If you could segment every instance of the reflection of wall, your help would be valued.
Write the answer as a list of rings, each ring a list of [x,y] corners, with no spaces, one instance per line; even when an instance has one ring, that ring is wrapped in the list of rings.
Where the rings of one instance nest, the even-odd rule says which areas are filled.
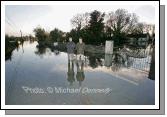
[[[112,54],[105,54],[105,61],[104,65],[107,67],[110,67],[112,64]]]

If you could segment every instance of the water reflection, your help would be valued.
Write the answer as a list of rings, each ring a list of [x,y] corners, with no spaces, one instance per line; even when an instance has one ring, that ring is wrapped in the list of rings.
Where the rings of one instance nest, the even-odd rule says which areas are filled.
[[[98,54],[88,53],[89,52],[85,53],[85,58],[86,60],[84,61],[88,61],[85,63],[89,63],[89,66],[93,68],[93,69],[98,67],[99,66],[103,66],[104,65],[103,61],[104,63],[104,54]]]
[[[55,50],[51,52],[54,52],[55,55],[59,55],[60,53],[61,52],[57,50]]]
[[[6,100],[7,104],[50,104],[82,104],[89,99],[91,104],[150,104],[154,104],[154,97],[155,93],[154,88],[154,81],[148,79],[148,72],[146,73],[141,72],[134,69],[130,69],[127,67],[139,66],[135,62],[140,58],[127,57],[125,53],[121,53],[118,51],[114,51],[113,55],[109,55],[102,53],[97,54],[89,53],[85,53],[84,59],[77,59],[75,54],[73,54],[73,57],[68,56],[68,52],[63,52],[58,49],[54,49],[47,47],[41,47],[37,46],[36,47],[37,43],[23,43],[24,55],[20,45],[20,50],[13,53],[14,57],[10,61],[6,61],[5,68],[6,77],[5,75],[6,89],[6,93],[10,94]],[[103,94],[89,94],[85,95],[79,94],[52,94],[54,95],[48,94],[29,94],[24,92],[21,88],[23,86],[27,86],[31,88],[37,87],[42,88],[46,88],[51,86],[55,87],[59,87],[66,88],[66,87],[75,88],[81,87],[98,88],[102,89],[105,88],[112,88],[114,91],[107,95]],[[23,59],[20,62],[20,54]],[[42,59],[38,56],[45,56]],[[19,65],[17,64],[19,60]],[[143,61],[139,61],[139,62],[145,62]]]
[[[113,71],[118,71],[121,67],[125,67],[125,58],[123,58],[123,56],[118,53],[114,53],[116,54],[113,54],[112,59],[112,68],[111,66],[112,70]]]
[[[69,81],[70,86],[74,84],[73,83],[75,82],[75,78],[77,82],[78,80],[79,86],[81,86],[83,81],[84,81],[85,77],[84,70],[85,56],[81,57],[83,58],[76,57],[76,55],[70,53],[69,55],[68,53],[68,64],[67,79],[68,83]],[[76,75],[75,77],[74,66],[76,66]]]
[[[109,68],[112,64],[112,54],[105,54],[105,64],[104,65]]]
[[[152,68],[156,65],[149,66],[151,65],[149,64],[151,61],[150,57],[148,58],[137,58],[133,57],[128,53],[127,52],[128,49],[124,47],[122,50],[115,50],[113,54],[102,54],[104,53],[94,54],[89,52],[85,52],[84,60],[80,61],[76,60],[75,56],[77,56],[73,53],[74,54],[68,54],[68,56],[69,66],[76,64],[77,71],[78,71],[77,78],[78,82],[79,77],[78,76],[81,76],[81,73],[83,78],[80,79],[85,79],[84,78],[83,68],[78,66],[89,66],[94,69],[100,67],[104,66],[110,69],[115,72],[121,69],[122,68],[133,68],[146,71],[148,72],[151,70],[148,70]],[[62,52],[58,49],[61,47],[57,48],[45,46],[36,45],[36,49],[34,52],[34,53],[42,58],[44,57],[42,56],[48,53],[49,53],[50,56],[52,53],[56,56],[60,54]],[[24,42],[19,42],[21,43],[13,43],[7,44],[10,46],[6,46],[5,51],[5,60],[11,60],[12,58],[12,53],[16,48],[18,51],[21,46],[23,54],[24,52]],[[71,67],[70,67],[68,75],[69,74],[70,76]],[[141,49],[137,49],[138,52],[135,53],[139,53],[140,52],[139,50]],[[35,41],[31,41],[29,43],[31,44]],[[153,74],[154,77],[154,73],[150,73],[151,74],[150,76]],[[137,55],[141,55],[141,52],[140,54]],[[83,69],[78,69],[81,68]],[[8,43],[7,41],[6,43]],[[60,45],[62,45],[61,43]],[[131,53],[133,53],[132,51]],[[148,77],[150,78],[152,77]],[[71,81],[73,81],[72,79]],[[83,80],[79,80],[81,81]],[[72,76],[72,73],[71,74]]]
[[[75,76],[74,69],[74,61],[69,59],[68,60],[68,66],[67,77],[67,81],[71,84],[69,85],[73,85],[73,82],[75,82],[75,78],[74,74]]]
[[[155,80],[155,47],[153,47],[152,57],[151,62],[149,74],[148,78],[152,80]]]
[[[24,49],[23,44],[24,46],[24,41],[16,41],[18,40],[11,41],[7,39],[5,41],[5,61],[10,60],[11,61],[14,49],[15,51],[15,48],[18,52],[20,48],[21,45],[22,51],[24,54]]]
[[[105,54],[101,53],[97,54],[98,53],[94,54],[89,52],[85,52],[85,66],[89,66],[94,69],[100,66],[104,66],[111,69],[113,71],[117,71],[124,67],[129,68],[133,68],[149,72],[150,66],[150,64],[149,64],[151,60],[149,56],[144,58],[143,59],[143,55],[141,53],[143,53],[143,48],[140,53],[140,50],[141,49],[133,50],[136,52],[130,51],[128,50],[129,49],[124,47],[122,50],[115,50],[113,54]],[[51,46],[42,46],[38,44],[37,46],[36,44],[36,49],[35,54],[43,58],[43,55],[47,54],[45,53],[50,53],[47,55],[51,55],[52,53],[57,56],[58,55],[60,54],[61,47],[56,48]],[[6,50],[5,51],[5,58],[6,60],[10,59],[11,60],[13,50],[15,50],[15,47],[18,51],[21,45],[22,48],[22,52],[24,53],[24,51],[23,44],[25,43],[21,43],[19,44],[16,43],[11,46],[7,46]],[[73,56],[74,56],[74,52],[73,55],[70,55],[69,53],[68,57]],[[136,55],[141,55],[141,59],[139,56],[139,59]],[[31,44],[34,42],[32,41],[29,43]],[[61,44],[60,44],[61,46],[63,45]],[[128,51],[130,52],[128,53],[127,51]],[[144,55],[146,55],[145,52]],[[135,54],[136,57],[134,57]],[[64,51],[66,52],[65,49]],[[63,47],[64,49],[64,46]]]
[[[36,47],[37,51],[36,49],[35,54],[41,56],[42,58],[42,54],[43,56],[46,52],[47,47],[42,47],[37,45]]]
[[[79,86],[81,86],[83,81],[84,81],[85,77],[84,70],[84,61],[82,60],[77,60],[76,64],[77,68],[76,78],[79,83]]]

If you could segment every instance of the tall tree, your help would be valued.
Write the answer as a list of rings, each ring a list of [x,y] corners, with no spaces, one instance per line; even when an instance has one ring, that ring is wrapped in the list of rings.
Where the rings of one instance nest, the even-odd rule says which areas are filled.
[[[94,44],[99,44],[101,43],[102,35],[104,27],[104,22],[103,24],[105,14],[100,12],[96,10],[94,10],[94,11],[90,13],[90,18],[89,25],[88,30],[89,28],[89,36],[90,34],[89,39],[91,39],[91,43]]]
[[[107,27],[108,25],[114,32],[118,31],[116,32],[125,33],[131,33],[131,30],[133,30],[138,22],[138,16],[137,18],[136,14],[132,13],[133,14],[129,13],[128,12],[128,11],[124,9],[118,9],[114,12],[110,12],[107,16],[107,20],[108,19],[106,23],[107,23]]]
[[[134,29],[133,31],[132,29],[132,33],[135,34],[143,34],[144,33],[144,29],[145,25],[144,23],[138,23]]]
[[[56,28],[50,32],[50,37],[51,41],[56,42],[60,42],[62,40],[63,36],[63,32],[60,30]]]
[[[86,12],[87,13],[82,14],[78,14],[74,16],[71,20],[71,23],[74,28],[74,30],[73,28],[70,32],[71,37],[73,37],[73,39],[76,43],[78,41],[80,37],[83,37],[83,29],[84,31],[86,27],[87,28],[89,23],[90,15],[90,14]]]
[[[85,12],[87,13],[82,14],[78,14],[74,16],[71,20],[72,25],[74,28],[75,29],[78,31],[79,31],[84,27],[88,25],[89,19],[89,13]]]
[[[110,12],[107,16],[108,20],[107,21],[107,26],[110,27],[111,31],[112,29],[113,35],[114,43],[118,45],[122,43],[124,43],[125,39],[124,41],[125,38],[124,38],[126,34],[131,33],[134,29],[138,21],[138,16],[137,18],[136,14],[132,13],[133,14],[129,13],[128,12],[128,11],[124,9],[118,9],[114,12]]]
[[[48,36],[49,36],[47,32],[42,28],[41,27],[37,27],[32,31],[35,33],[35,37],[37,37],[38,41],[46,41],[47,38],[48,40]]]

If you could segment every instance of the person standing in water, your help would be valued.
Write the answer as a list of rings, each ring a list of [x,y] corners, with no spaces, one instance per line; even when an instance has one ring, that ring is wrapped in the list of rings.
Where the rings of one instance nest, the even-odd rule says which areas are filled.
[[[77,54],[77,60],[80,60],[78,59],[83,60],[84,60],[84,55],[85,45],[82,40],[82,38],[79,38],[79,41],[76,46]]]
[[[68,60],[73,60],[74,59],[74,55],[75,43],[73,42],[71,37],[70,36],[69,41],[66,45],[68,56]]]

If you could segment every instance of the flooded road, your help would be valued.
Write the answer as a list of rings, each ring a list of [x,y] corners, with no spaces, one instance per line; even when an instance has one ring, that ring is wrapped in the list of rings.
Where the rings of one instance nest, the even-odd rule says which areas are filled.
[[[16,49],[12,52],[11,59],[5,60],[5,83],[6,81],[5,89],[6,97],[5,95],[7,105],[68,105],[85,105],[89,104],[94,105],[145,105],[155,105],[155,81],[148,78],[148,73],[150,72],[135,68],[138,64],[134,62],[131,64],[131,67],[122,67],[118,62],[114,64],[111,56],[104,54],[100,55],[85,53],[85,57],[82,61],[74,59],[73,61],[68,60],[68,54],[65,52],[56,51],[52,51],[48,48],[40,49],[36,47],[38,43],[36,42],[31,43],[26,40],[23,45]],[[130,65],[128,62],[127,65]]]

